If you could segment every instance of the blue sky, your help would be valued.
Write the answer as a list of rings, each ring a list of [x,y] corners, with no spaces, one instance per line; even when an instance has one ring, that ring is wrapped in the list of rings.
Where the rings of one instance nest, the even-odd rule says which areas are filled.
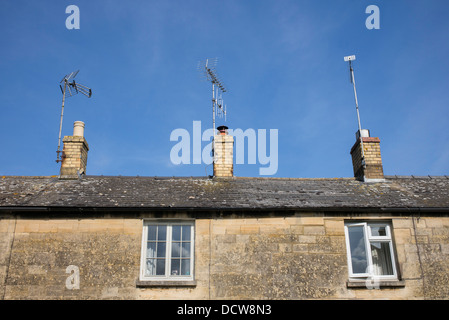
[[[228,112],[226,124],[229,128],[277,129],[279,134],[278,170],[275,177],[353,177],[350,150],[355,141],[357,126],[354,98],[347,65],[342,58],[347,55],[356,55],[355,73],[362,125],[380,140],[385,175],[447,175],[449,170],[449,3],[445,0],[356,0],[240,0],[88,1],[80,0],[62,1],[0,0],[0,175],[58,175],[60,170],[56,160],[61,102],[60,80],[66,74],[80,68],[77,80],[93,89],[92,99],[79,95],[67,99],[64,114],[63,135],[72,135],[73,121],[80,120],[86,123],[85,135],[90,147],[87,171],[88,175],[201,176],[213,173],[205,164],[173,165],[170,160],[170,150],[176,143],[169,140],[173,129],[184,128],[192,132],[193,121],[202,121],[203,130],[211,126],[211,87],[198,74],[197,63],[206,58],[219,57],[217,70],[229,90],[225,96]],[[80,10],[80,30],[68,30],[65,25],[67,5],[76,4]],[[365,8],[376,4],[380,10],[380,30],[367,30]],[[259,176],[260,163],[235,165],[235,176]]]

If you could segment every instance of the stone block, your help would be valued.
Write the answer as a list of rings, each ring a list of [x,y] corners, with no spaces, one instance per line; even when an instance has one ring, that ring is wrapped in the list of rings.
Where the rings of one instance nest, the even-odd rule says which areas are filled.
[[[256,225],[242,225],[240,228],[241,235],[242,234],[258,234],[260,229],[260,227]]]
[[[304,225],[298,225],[294,224],[296,225],[290,225],[290,232],[293,234],[304,234]]]
[[[325,227],[323,226],[307,225],[305,226],[304,227],[304,235],[324,235],[325,233]]]
[[[307,225],[324,225],[324,218],[322,217],[317,217],[311,216],[313,217],[303,217],[299,218],[300,224]]]
[[[315,243],[316,241],[316,236],[310,235],[298,235],[297,238],[297,242],[300,243]]]
[[[326,235],[344,235],[344,219],[338,220],[325,219],[324,222]]]
[[[412,239],[411,230],[412,229],[394,229],[393,231],[395,242],[398,244],[406,244],[410,243]]]
[[[413,227],[413,223],[411,219],[409,218],[395,218],[392,221],[392,225],[394,230],[399,229],[411,228]]]

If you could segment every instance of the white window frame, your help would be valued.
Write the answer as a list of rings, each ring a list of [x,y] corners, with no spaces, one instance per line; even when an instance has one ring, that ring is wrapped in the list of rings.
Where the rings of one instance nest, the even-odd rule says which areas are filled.
[[[193,220],[162,221],[160,220],[144,220],[143,223],[142,242],[141,247],[141,256],[140,275],[139,279],[142,281],[194,281],[194,260],[195,254],[194,255],[195,242],[194,244],[195,236],[195,224]],[[146,268],[148,228],[149,225],[163,225],[167,226],[166,240],[165,265],[165,275],[146,276],[145,273]],[[170,275],[171,261],[172,239],[172,227],[176,225],[190,225],[191,228],[190,233],[190,275]]]
[[[345,222],[345,235],[347,254],[348,270],[350,279],[367,279],[365,278],[384,280],[396,280],[398,279],[395,254],[391,229],[391,224],[387,222],[372,221],[374,222],[365,221],[367,222]],[[349,227],[363,227],[364,238],[365,242],[365,250],[367,257],[368,272],[364,273],[353,273],[351,252],[349,236]],[[389,244],[393,274],[394,275],[375,275],[373,271],[373,265],[371,247],[371,242],[384,242]],[[375,227],[380,226],[385,227],[386,232],[386,236],[373,236],[371,232],[371,227]]]

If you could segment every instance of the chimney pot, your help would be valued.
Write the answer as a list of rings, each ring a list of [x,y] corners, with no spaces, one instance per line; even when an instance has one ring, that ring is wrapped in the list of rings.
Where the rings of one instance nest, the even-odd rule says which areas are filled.
[[[217,129],[220,133],[220,135],[227,135],[228,131],[227,133],[228,127],[226,126],[221,126],[217,127]]]
[[[367,129],[361,129],[359,132],[359,129],[356,133],[356,141],[359,140],[360,136],[363,137],[370,137],[370,131]],[[361,130],[361,135],[360,133]]]
[[[85,137],[84,136],[84,129],[85,125],[84,122],[80,121],[75,121],[74,123],[73,136]]]

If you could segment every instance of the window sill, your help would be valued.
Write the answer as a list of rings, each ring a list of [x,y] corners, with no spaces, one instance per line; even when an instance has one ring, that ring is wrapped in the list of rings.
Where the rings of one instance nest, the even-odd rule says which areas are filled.
[[[196,287],[196,281],[194,280],[180,281],[169,281],[171,280],[165,281],[160,281],[140,280],[138,279],[136,282],[136,287],[144,288],[163,287],[169,288],[172,287]]]
[[[405,287],[405,281],[403,280],[372,280],[369,279],[365,280],[348,280],[347,283],[347,288],[352,289],[371,289],[392,288],[400,288]]]

